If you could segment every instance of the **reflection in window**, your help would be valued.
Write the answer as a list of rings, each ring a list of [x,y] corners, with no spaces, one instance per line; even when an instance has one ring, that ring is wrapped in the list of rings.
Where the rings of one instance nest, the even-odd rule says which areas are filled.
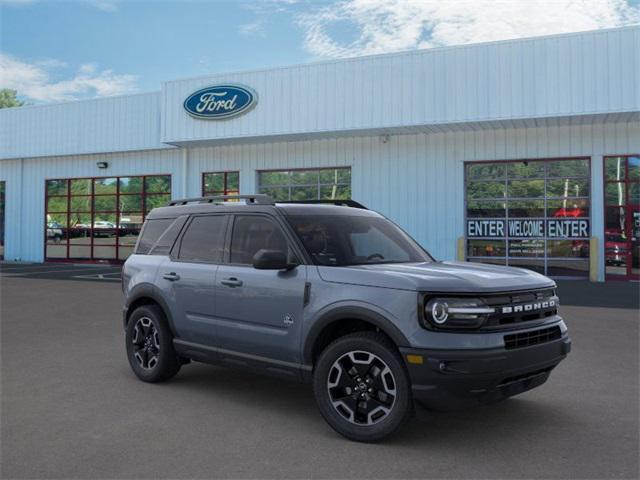
[[[230,171],[228,172],[221,172],[203,173],[203,196],[240,195],[239,182],[239,171]]]
[[[348,166],[344,168],[332,168],[300,170],[274,171],[262,171],[258,173],[258,187],[259,193],[268,194],[276,201],[299,200],[320,200],[351,199],[351,170]]]
[[[46,181],[46,231],[45,238],[47,259],[71,259],[109,261],[122,261],[132,252],[146,215],[152,208],[165,205],[170,199],[170,190],[171,178],[167,175],[152,176],[96,178],[92,179],[52,179]]]
[[[551,274],[551,261],[562,261],[552,269],[558,275],[568,272],[573,275],[584,276],[588,274],[576,262],[589,261],[588,238],[571,238],[557,237],[557,235],[571,235],[585,230],[571,229],[563,230],[547,229],[550,222],[562,219],[562,225],[570,225],[572,221],[587,222],[590,216],[590,170],[589,159],[549,160],[515,161],[484,163],[469,163],[465,164],[466,218],[476,222],[480,219],[489,223],[487,229],[473,230],[465,229],[467,236],[467,258],[471,261],[500,262],[497,257],[502,257],[507,265],[529,268],[539,272]],[[576,263],[575,268],[565,267],[570,262]],[[499,229],[491,227],[503,226]]]
[[[505,249],[506,242],[503,240],[469,240],[467,243],[467,255],[475,257],[506,257],[506,247]]]

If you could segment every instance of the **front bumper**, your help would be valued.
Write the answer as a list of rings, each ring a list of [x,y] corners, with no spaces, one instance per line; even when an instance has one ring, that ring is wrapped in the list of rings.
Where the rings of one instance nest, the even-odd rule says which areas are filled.
[[[428,350],[412,348],[400,348],[401,353],[405,361],[411,381],[414,399],[431,410],[453,410],[475,405],[492,403],[537,387],[546,381],[551,371],[571,351],[571,341],[565,331],[561,338],[550,342],[527,347],[508,350],[504,348],[473,350]],[[414,363],[421,359],[422,363]]]

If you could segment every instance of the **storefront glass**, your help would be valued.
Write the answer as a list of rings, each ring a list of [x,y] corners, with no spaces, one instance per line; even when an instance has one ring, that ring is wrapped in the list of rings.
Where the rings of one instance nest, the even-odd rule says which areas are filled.
[[[607,279],[640,279],[640,156],[616,156],[604,158],[605,234],[605,269]]]
[[[466,254],[469,261],[524,267],[555,277],[587,277],[589,272],[590,204],[590,164],[588,158],[484,163],[479,162],[465,164],[466,234]]]
[[[239,182],[239,171],[229,171],[227,172],[217,172],[203,173],[202,190],[203,196],[240,195]]]
[[[46,181],[46,213],[45,258],[49,260],[65,260],[124,261],[132,252],[146,215],[153,208],[164,205],[171,199],[171,177],[167,175],[148,176],[71,179],[54,179]]]
[[[333,168],[294,170],[264,171],[258,172],[258,193],[268,194],[276,201],[299,200],[320,200],[351,199],[351,168]]]

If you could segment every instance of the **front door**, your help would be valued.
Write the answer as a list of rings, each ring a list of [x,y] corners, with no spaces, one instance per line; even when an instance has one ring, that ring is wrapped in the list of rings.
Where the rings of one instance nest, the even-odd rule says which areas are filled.
[[[640,280],[640,156],[618,156],[604,158],[605,205],[605,266],[607,279]]]
[[[186,341],[211,346],[215,343],[215,325],[214,320],[216,303],[215,292],[215,276],[221,262],[228,219],[228,215],[201,215],[192,217],[185,228],[185,232],[174,247],[172,255],[161,264],[157,274],[159,287],[164,290],[164,297],[171,299],[170,306],[175,327],[179,338]]]
[[[229,262],[220,266],[216,275],[216,316],[217,336],[220,348],[237,353],[295,363],[301,362],[299,353],[306,275],[306,267],[301,265],[289,271],[267,270],[257,270],[252,265],[253,256],[259,249],[269,249],[292,252],[287,235],[276,219],[266,215],[251,214],[239,215],[234,218],[229,251]]]

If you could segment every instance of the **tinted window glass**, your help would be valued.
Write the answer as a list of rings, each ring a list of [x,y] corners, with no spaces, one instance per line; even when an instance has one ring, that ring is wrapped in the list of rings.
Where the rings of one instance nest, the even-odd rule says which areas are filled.
[[[224,245],[224,239],[226,228],[227,217],[223,215],[217,215],[213,216],[197,216],[190,222],[185,233],[182,238],[179,255],[180,260],[221,263]]]
[[[137,254],[147,254],[151,248],[169,226],[173,223],[174,219],[155,219],[151,220],[148,220],[143,229],[136,251]]]
[[[246,264],[252,264],[254,256],[260,249],[277,250],[288,253],[288,243],[280,227],[272,221],[265,217],[257,216],[237,216],[234,223],[231,245],[231,263]]]
[[[171,250],[188,216],[183,216],[176,219],[171,225],[160,237],[151,251],[150,254],[155,255],[167,255]]]
[[[358,265],[386,263],[421,262],[431,260],[423,250],[399,228],[385,218],[368,216],[326,215],[316,216],[292,215],[288,218],[309,254],[317,264],[332,266]]]

